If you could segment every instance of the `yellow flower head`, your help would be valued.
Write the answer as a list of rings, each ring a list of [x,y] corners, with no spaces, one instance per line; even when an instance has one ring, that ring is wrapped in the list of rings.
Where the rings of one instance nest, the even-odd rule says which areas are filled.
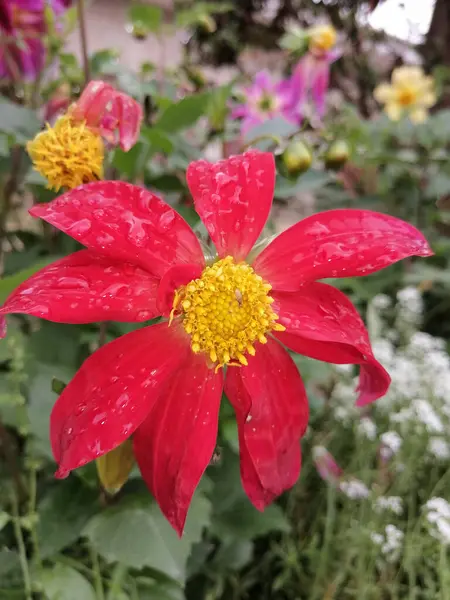
[[[374,96],[377,101],[385,105],[385,111],[390,119],[396,121],[406,114],[407,114],[414,123],[421,123],[425,121],[428,115],[428,109],[436,103],[436,96],[434,90],[434,81],[432,77],[425,75],[422,68],[417,66],[403,66],[393,70],[391,84],[384,83],[379,85],[374,92]]]
[[[324,25],[326,24],[313,27],[309,29],[309,49],[314,53],[324,54],[333,48],[336,43],[337,37],[336,30],[330,25]]]
[[[67,114],[58,119],[54,127],[47,124],[47,129],[41,132],[31,141],[27,145],[27,150],[32,160],[35,169],[48,180],[48,187],[58,191],[62,186],[71,189],[82,184],[101,179],[103,175],[104,145],[101,137],[86,127],[84,122],[75,122]]]

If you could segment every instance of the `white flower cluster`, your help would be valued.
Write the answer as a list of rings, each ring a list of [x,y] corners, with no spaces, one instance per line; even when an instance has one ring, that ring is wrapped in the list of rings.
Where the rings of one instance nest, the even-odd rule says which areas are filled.
[[[390,524],[385,527],[384,533],[380,533],[372,532],[370,537],[374,544],[380,547],[381,552],[388,562],[393,562],[397,561],[401,553],[404,535],[395,525]]]
[[[339,489],[349,498],[353,500],[364,499],[368,497],[370,493],[369,489],[364,483],[359,480],[355,479],[347,479],[349,480],[342,481],[339,485]]]
[[[445,499],[438,497],[431,498],[425,505],[424,509],[429,526],[431,535],[440,541],[444,545],[450,545],[450,504]]]
[[[403,512],[403,504],[401,496],[379,496],[375,501],[373,505],[375,512],[379,513],[389,511],[397,515],[401,515]]]

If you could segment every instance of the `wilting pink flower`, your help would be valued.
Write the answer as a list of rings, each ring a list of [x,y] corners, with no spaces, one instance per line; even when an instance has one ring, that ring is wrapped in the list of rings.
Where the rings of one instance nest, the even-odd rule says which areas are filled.
[[[244,103],[235,107],[230,116],[235,119],[242,118],[242,122],[241,131],[244,133],[254,126],[276,117],[281,116],[288,121],[299,125],[301,121],[301,116],[293,101],[293,93],[291,84],[291,80],[284,80],[276,82],[272,79],[269,73],[265,71],[261,71],[256,75],[253,85],[243,89]]]
[[[309,35],[309,50],[300,60],[296,66],[291,81],[292,88],[295,102],[302,110],[305,103],[310,97],[316,109],[318,116],[322,117],[324,113],[326,93],[329,87],[330,69],[330,65],[341,56],[341,52],[334,47],[336,39],[336,32],[329,26],[324,25],[311,29]]]
[[[53,11],[56,18],[62,15],[70,3],[63,0],[0,0],[0,80],[4,79],[16,81],[23,79],[34,79],[44,67],[46,55],[45,37],[47,33],[47,26],[45,18],[45,7],[49,6]]]
[[[113,146],[119,145],[124,151],[128,151],[137,141],[143,117],[143,113],[141,105],[125,93],[118,91],[111,85],[102,81],[91,81],[86,87],[77,102],[70,107],[69,112],[73,119],[86,122],[87,126],[92,130],[96,130]]]

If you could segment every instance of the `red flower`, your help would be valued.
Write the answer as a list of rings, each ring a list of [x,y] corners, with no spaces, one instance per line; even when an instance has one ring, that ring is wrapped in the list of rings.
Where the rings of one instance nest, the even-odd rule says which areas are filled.
[[[200,242],[178,213],[147,190],[124,182],[93,182],[68,192],[49,204],[36,206],[30,211],[88,247],[45,268],[21,285],[8,299],[0,313],[24,313],[63,323],[87,323],[101,320],[142,321],[162,315],[170,318],[152,326],[139,329],[107,344],[88,358],[57,400],[51,416],[51,442],[60,477],[118,446],[133,433],[134,452],[145,481],[171,524],[181,534],[192,495],[212,455],[216,442],[219,406],[223,387],[235,410],[239,435],[242,485],[251,501],[260,510],[297,481],[300,469],[300,440],[307,426],[308,404],[300,374],[284,346],[305,355],[328,362],[358,364],[361,368],[358,405],[363,405],[385,394],[390,382],[389,375],[373,356],[366,328],[352,304],[340,291],[316,279],[370,274],[410,255],[428,256],[432,253],[424,237],[413,226],[389,216],[362,210],[333,210],[308,217],[277,237],[248,264],[244,262],[264,227],[271,209],[275,175],[273,155],[253,151],[213,164],[202,161],[191,163],[186,177],[198,211],[218,251],[218,260],[206,268]]]
[[[142,108],[139,103],[126,94],[118,91],[111,85],[102,81],[91,81],[86,87],[77,102],[71,107],[69,112],[75,120],[84,121],[90,129],[96,130],[110,143],[115,146],[119,145],[124,151],[128,151],[137,141],[143,116]]]

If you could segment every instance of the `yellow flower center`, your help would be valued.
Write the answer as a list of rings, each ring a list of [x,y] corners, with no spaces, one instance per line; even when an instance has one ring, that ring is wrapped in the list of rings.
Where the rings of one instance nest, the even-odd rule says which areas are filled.
[[[311,51],[328,52],[336,43],[337,36],[335,30],[332,26],[328,25],[324,25],[320,26],[314,27],[310,30],[310,38],[309,47]]]
[[[205,268],[201,277],[178,289],[175,294],[171,319],[176,312],[181,311],[184,329],[191,336],[191,347],[194,353],[206,353],[218,369],[226,365],[234,366],[247,365],[245,354],[255,355],[254,342],[267,343],[266,334],[272,330],[284,332],[285,327],[276,322],[279,317],[271,308],[272,299],[268,294],[272,287],[256,274],[251,266],[245,263],[235,263],[232,257],[228,256]]]
[[[101,179],[103,175],[104,146],[101,138],[87,127],[84,122],[75,122],[69,116],[65,115],[58,119],[54,127],[47,124],[47,129],[41,132],[31,141],[27,145],[28,152],[33,162],[34,168],[48,180],[49,187],[58,191],[62,186],[71,189],[82,184]]]
[[[400,104],[405,107],[409,106],[415,103],[417,97],[417,93],[415,89],[411,87],[405,87],[398,88],[397,93],[397,99]]]

